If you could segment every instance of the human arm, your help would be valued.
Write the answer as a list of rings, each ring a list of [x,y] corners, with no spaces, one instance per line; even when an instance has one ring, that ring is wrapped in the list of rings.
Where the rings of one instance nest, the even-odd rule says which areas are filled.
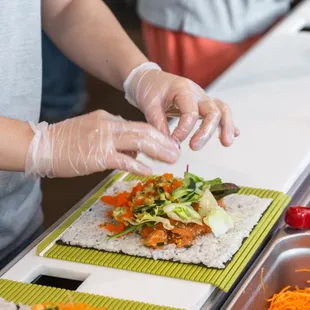
[[[191,139],[190,145],[193,150],[199,150],[206,144],[218,127],[220,131],[220,141],[225,146],[231,145],[239,132],[233,122],[232,115],[229,107],[218,99],[209,98],[204,90],[190,80],[163,71],[156,65],[148,62],[146,58],[131,41],[106,5],[100,0],[87,1],[83,0],[42,0],[43,23],[45,30],[54,41],[66,54],[70,58],[86,70],[115,87],[124,91],[129,102],[140,109],[145,115],[148,122],[165,134],[170,135],[166,114],[169,109],[175,107],[181,112],[180,121],[172,136],[176,141],[181,142],[188,136],[193,129],[200,115],[204,118],[202,124]]]
[[[148,60],[131,40],[110,10],[102,0],[42,0],[42,22],[45,31],[56,44],[67,56],[81,67],[103,81],[107,82],[119,90],[123,90],[123,82],[128,75],[135,67]]]
[[[24,171],[25,167],[25,162],[28,149],[34,134],[29,124],[24,122],[2,116],[0,116],[0,170],[5,171]]]
[[[152,172],[151,168],[146,166],[130,156],[126,155],[131,152],[141,152],[154,159],[169,163],[173,163],[178,159],[179,153],[178,147],[172,140],[165,136],[150,125],[143,123],[125,121],[121,118],[101,110],[51,125],[44,122],[37,125],[26,123],[0,116],[0,170],[17,171],[25,171],[27,175],[34,177],[71,177],[85,175],[109,169],[118,169],[128,171],[140,175],[150,175]]]

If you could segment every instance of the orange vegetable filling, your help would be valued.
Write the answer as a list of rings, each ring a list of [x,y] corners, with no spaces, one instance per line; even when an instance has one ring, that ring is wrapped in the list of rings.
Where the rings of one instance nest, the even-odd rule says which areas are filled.
[[[291,286],[287,286],[281,290],[278,294],[274,294],[271,298],[267,300],[270,304],[268,310],[310,310],[310,287],[305,287],[303,290],[296,286],[293,290]],[[310,272],[310,269],[300,269],[295,272]],[[309,283],[309,281],[306,282]]]
[[[105,226],[106,229],[110,232],[114,234],[119,233],[123,231],[124,231],[125,227],[123,223],[116,222],[118,223],[115,224],[111,223],[107,223]]]
[[[140,182],[134,187],[130,193],[126,192],[120,193],[115,196],[102,196],[101,199],[106,204],[116,207],[124,207],[126,206],[131,208],[135,206],[141,206],[145,204],[149,204],[148,198],[152,200],[159,199],[159,194],[155,186],[156,185],[160,184],[163,189],[165,193],[170,194],[176,189],[183,185],[183,183],[181,180],[174,178],[173,174],[168,174],[168,173],[154,179],[148,179],[144,185]]]
[[[126,220],[134,218],[134,212],[135,208],[146,206],[153,204],[156,200],[160,200],[163,189],[166,199],[173,201],[171,194],[172,192],[183,185],[182,180],[175,178],[173,174],[166,173],[164,175],[148,180],[143,184],[140,182],[129,192],[120,193],[115,196],[104,196],[100,199],[105,203],[114,206],[112,210],[108,211],[108,216],[112,218],[113,222],[108,223],[104,226],[108,231],[114,234],[124,231],[129,224]],[[153,226],[143,226],[140,233],[144,241],[145,246],[153,248],[160,248],[167,244],[175,244],[177,248],[190,247],[197,236],[212,232],[211,229],[207,225],[189,224],[185,224],[177,221],[169,220],[174,227],[174,230],[168,230],[164,228],[162,224],[157,224]],[[199,207],[199,203],[193,203],[193,208],[197,211]]]

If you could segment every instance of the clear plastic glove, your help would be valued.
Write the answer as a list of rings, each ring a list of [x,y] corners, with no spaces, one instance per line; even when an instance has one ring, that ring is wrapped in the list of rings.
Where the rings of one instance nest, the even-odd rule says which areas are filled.
[[[26,174],[35,178],[40,177],[71,177],[90,174],[108,169],[118,169],[130,172],[139,175],[151,175],[153,170],[135,159],[131,155],[137,152],[141,152],[155,159],[169,163],[173,163],[179,158],[179,149],[177,143],[170,138],[164,135],[152,126],[145,123],[131,122],[127,121],[103,111],[97,111],[92,113],[51,125],[44,122],[37,125],[30,124],[35,134],[28,151],[25,170]]]
[[[167,121],[166,112],[172,109],[178,109],[181,115],[179,123],[172,135],[172,138],[180,142],[186,139],[194,127],[200,115],[203,119],[200,127],[190,140],[190,147],[194,150],[199,150],[206,144],[217,128],[219,129],[221,142],[224,146],[228,146],[232,144],[235,137],[239,135],[239,131],[234,125],[231,112],[229,107],[218,99],[213,99],[207,96],[204,90],[192,81],[178,76],[161,71],[160,67],[153,63],[149,62],[139,66],[130,73],[124,83],[125,98],[133,105],[139,108],[144,114],[148,122],[153,125],[166,135],[170,135]]]

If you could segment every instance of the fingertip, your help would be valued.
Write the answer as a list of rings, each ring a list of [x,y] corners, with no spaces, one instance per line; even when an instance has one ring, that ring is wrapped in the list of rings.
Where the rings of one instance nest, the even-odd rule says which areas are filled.
[[[133,168],[131,172],[137,175],[144,176],[148,176],[152,175],[152,169],[149,167],[142,164],[137,163],[139,164],[135,165],[137,166]]]
[[[138,175],[146,175],[144,176],[152,175],[152,169],[141,162],[136,160],[129,156],[121,153],[119,153],[114,159],[114,163],[111,168],[118,169],[132,173]]]
[[[158,159],[164,162],[171,164],[173,164],[179,159],[180,155],[180,151],[179,147],[175,148],[175,147],[172,149],[163,149],[159,157],[158,155],[157,158]]]
[[[220,137],[220,141],[221,143],[224,147],[228,147],[232,145],[234,141],[234,134],[232,133],[227,135],[223,135]]]
[[[240,131],[239,128],[236,127],[234,131],[234,136],[237,137],[240,135]]]
[[[178,129],[175,129],[171,136],[172,140],[176,142],[178,145],[182,142],[183,142],[182,135],[179,134],[177,130]]]
[[[157,126],[156,128],[164,135],[168,137],[170,137],[170,132],[168,124],[159,124],[158,128]]]
[[[171,137],[172,137],[173,140],[179,142],[179,143],[184,141],[187,137],[188,136],[190,131],[185,128],[179,124],[178,125],[174,130]]]
[[[145,177],[150,176],[154,175],[153,174],[151,169],[147,170],[149,171],[142,170],[144,171],[141,170],[137,171],[136,175],[143,176],[147,176]]]
[[[191,113],[181,115],[179,122],[172,135],[173,139],[183,142],[188,136],[193,129],[199,117],[199,114],[195,112],[191,112]]]
[[[166,161],[171,164],[175,164],[178,160],[180,157],[180,152],[177,153],[173,155],[175,156],[168,159],[170,160]]]
[[[164,111],[160,110],[161,111],[156,110],[155,112],[151,113],[145,113],[145,115],[147,122],[153,126],[159,131],[166,136],[170,136],[170,132],[168,123],[166,115]]]
[[[171,136],[172,140],[175,144],[177,150],[180,151],[181,151],[181,141],[178,139],[172,136],[172,138]]]
[[[195,139],[195,135],[191,140],[189,145],[192,150],[194,151],[198,151],[200,150],[206,145],[207,141],[208,140],[202,139],[198,139],[200,140]],[[195,141],[196,140],[198,141]]]

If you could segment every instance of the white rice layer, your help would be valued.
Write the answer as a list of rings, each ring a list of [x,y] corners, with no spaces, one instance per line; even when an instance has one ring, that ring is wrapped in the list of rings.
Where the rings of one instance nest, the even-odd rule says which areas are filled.
[[[19,303],[17,309],[17,305],[15,303],[6,301],[6,300],[0,297],[0,310],[31,310],[32,307],[27,305],[24,305]]]
[[[156,259],[169,260],[185,263],[202,264],[208,267],[220,268],[224,268],[226,263],[231,259],[241,246],[244,238],[248,237],[253,228],[258,222],[261,216],[271,203],[273,199],[262,199],[253,195],[243,195],[233,194],[224,198],[224,202],[227,207],[227,211],[232,218],[235,226],[225,234],[219,237],[215,237],[212,233],[196,238],[193,243],[193,247],[178,249],[173,245],[167,245],[163,249],[157,250],[151,249],[144,246],[141,237],[137,234],[131,234],[117,239],[107,240],[107,235],[111,234],[105,229],[98,226],[108,221],[107,212],[111,207],[102,203],[101,201],[97,201],[90,209],[86,211],[65,231],[60,240],[66,244],[111,252],[121,252],[130,255],[138,256]],[[105,195],[112,195],[124,191],[130,191],[137,181],[120,182],[108,189]]]
[[[17,310],[17,306],[12,302],[9,302],[1,298],[0,299],[0,310]]]

